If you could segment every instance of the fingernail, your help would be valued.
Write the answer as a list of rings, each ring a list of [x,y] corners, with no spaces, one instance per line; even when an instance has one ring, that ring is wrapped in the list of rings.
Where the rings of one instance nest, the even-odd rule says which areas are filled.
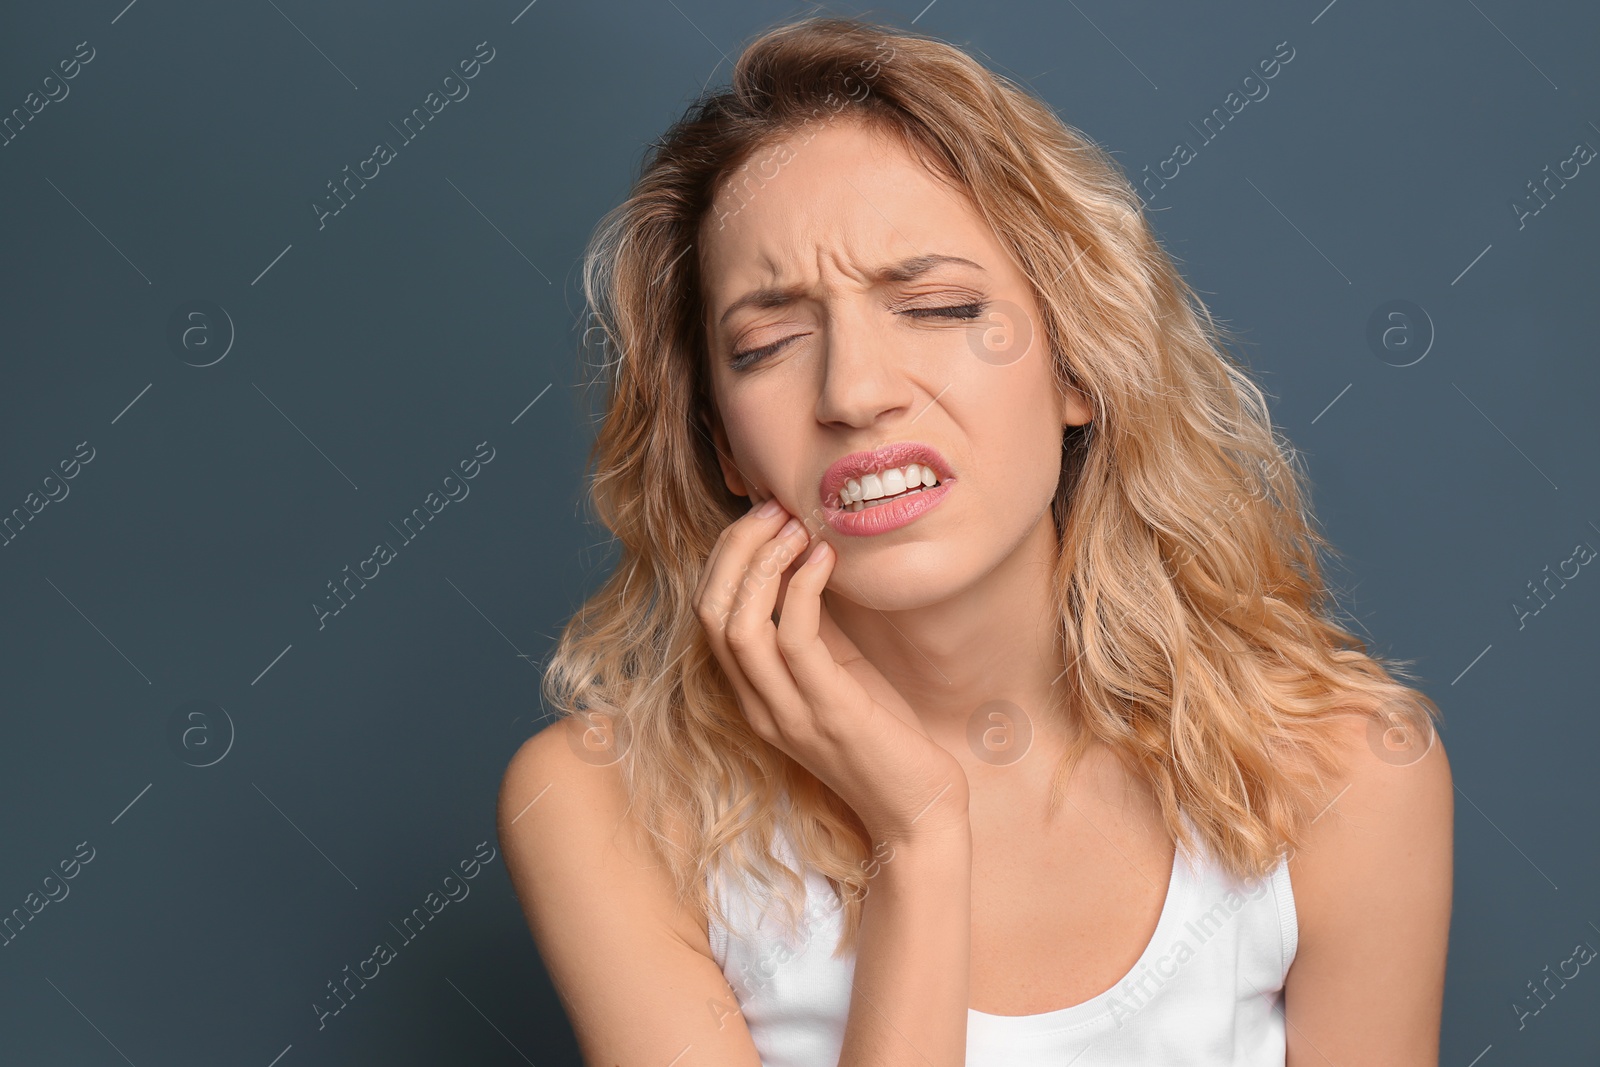
[[[781,508],[780,502],[775,498],[770,498],[755,511],[756,516],[762,518],[769,518],[777,514]]]
[[[779,537],[788,537],[802,529],[802,525],[799,519],[792,516],[779,532]]]

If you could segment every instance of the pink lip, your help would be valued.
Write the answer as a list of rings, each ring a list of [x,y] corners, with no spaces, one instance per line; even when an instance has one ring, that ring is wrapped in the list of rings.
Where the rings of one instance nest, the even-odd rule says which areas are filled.
[[[849,536],[869,536],[884,533],[905,526],[936,506],[953,487],[953,481],[942,481],[939,485],[905,497],[856,512],[824,505],[824,518],[837,533]]]
[[[903,442],[845,456],[830,466],[823,476],[819,486],[822,505],[829,525],[841,534],[868,535],[885,532],[907,524],[937,504],[949,490],[954,477],[947,460],[934,447],[918,442]],[[899,500],[855,512],[842,510],[840,494],[847,480],[890,467],[905,467],[912,462],[932,468],[941,484]]]

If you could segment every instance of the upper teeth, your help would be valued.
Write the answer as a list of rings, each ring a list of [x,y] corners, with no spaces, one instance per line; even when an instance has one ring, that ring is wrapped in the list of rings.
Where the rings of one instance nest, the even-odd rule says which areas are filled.
[[[847,504],[897,495],[911,488],[932,487],[938,484],[939,480],[931,467],[918,464],[911,464],[903,468],[889,468],[857,478],[848,479],[841,494],[841,503]]]

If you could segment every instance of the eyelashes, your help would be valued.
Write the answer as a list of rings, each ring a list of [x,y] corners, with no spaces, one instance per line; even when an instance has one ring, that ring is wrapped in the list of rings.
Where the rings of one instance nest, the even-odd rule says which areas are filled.
[[[957,305],[929,308],[907,308],[898,312],[915,318],[938,318],[970,321],[981,317],[990,306],[985,300]],[[732,353],[729,358],[729,367],[736,371],[742,370],[775,353],[790,342],[804,335],[798,334],[762,347]]]
[[[911,315],[915,317],[943,317],[965,319],[970,320],[981,316],[988,306],[987,302],[974,302],[965,304],[945,307],[931,308],[915,308],[905,309],[901,313]]]
[[[732,370],[739,371],[745,369],[761,359],[775,352],[795,338],[791,337],[760,348],[750,349],[734,353],[729,358],[729,365]]]

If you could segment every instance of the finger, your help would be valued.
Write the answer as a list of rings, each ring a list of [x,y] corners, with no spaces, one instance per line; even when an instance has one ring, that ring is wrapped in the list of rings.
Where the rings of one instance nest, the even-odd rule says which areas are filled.
[[[725,527],[702,573],[696,594],[695,608],[706,631],[712,650],[734,689],[746,718],[758,735],[769,739],[775,736],[770,706],[740,661],[740,653],[728,643],[726,629],[733,612],[732,607],[750,567],[749,558],[753,549],[770,541],[772,530],[784,521],[782,509],[770,515],[757,515],[758,506]]]
[[[785,573],[807,546],[807,536],[799,518],[789,518],[780,529],[754,551],[741,579],[730,609],[729,628],[742,625],[757,626],[756,613],[770,623],[776,601],[784,583]]]
[[[742,521],[753,517],[753,513],[761,504],[755,503],[747,512],[731,521],[721,530],[708,555],[695,591],[695,599],[698,600],[708,585],[708,580],[718,561],[726,545],[732,530]]]
[[[734,691],[738,707],[757,735],[763,738],[770,738],[775,735],[771,711],[760,693],[747,677],[734,650],[729,647],[719,621],[722,616],[718,615],[711,623],[701,620],[714,656]]]
[[[874,704],[926,736],[927,730],[900,692],[866,661],[855,644],[836,624],[821,598],[836,562],[837,552],[831,542],[818,540],[809,557],[788,583],[788,598],[776,641],[804,702],[828,710],[847,707],[850,696],[864,691]],[[856,663],[866,669],[854,669]]]
[[[839,685],[842,667],[822,642],[820,634],[823,611],[821,596],[837,558],[832,545],[820,539],[812,548],[806,561],[798,568],[787,584],[785,609],[777,626],[776,643],[798,688],[805,695],[826,699],[830,695],[822,691]]]
[[[774,611],[774,621],[778,622],[781,618],[786,600],[788,587],[794,575],[810,558],[821,538],[820,531],[808,532],[808,543],[781,576]]]
[[[825,613],[821,597],[837,558],[832,543],[819,540],[788,583],[786,606],[777,628],[776,644],[799,698],[796,707],[807,709],[810,715],[805,725],[818,732],[826,731],[828,721],[853,723],[857,729],[866,727],[870,719],[878,729],[884,724],[878,718],[884,714],[859,679],[834,658],[819,635]],[[773,708],[780,727],[795,729],[799,726],[785,719],[787,704]]]
[[[750,726],[757,736],[770,741],[779,735],[771,709],[760,693],[750,682],[735,662],[732,668],[724,667],[735,693],[737,706]]]
[[[749,683],[757,689],[762,700],[775,716],[793,716],[800,703],[800,696],[776,643],[777,633],[772,617],[779,575],[805,545],[803,527],[796,521],[791,523],[758,552],[739,590],[737,606],[728,619],[723,636]]]
[[[727,537],[732,523],[722,529],[713,544],[703,565],[694,591],[692,595],[692,602],[698,603],[708,585],[709,579]]]
[[[708,560],[703,574],[704,584],[697,597],[697,606],[705,608],[723,626],[736,603],[737,596],[753,558],[758,549],[769,541],[786,520],[786,513],[780,506],[775,513],[765,516],[753,510],[731,523],[723,532],[720,545]]]
[[[748,520],[765,517],[754,514],[768,501],[775,498],[768,496],[761,496],[753,490],[749,498],[751,502],[750,506],[744,514],[737,517],[721,530],[709,553],[695,592],[696,599],[703,592],[707,584],[707,578],[716,564],[727,544],[731,532],[742,523]]]
[[[734,531],[722,556],[729,562],[719,568],[712,595],[722,598],[720,605],[731,624],[748,604],[753,607],[769,599],[761,594],[771,592],[768,586],[779,578],[798,548],[806,545],[799,519],[780,509],[769,526],[764,517],[747,530]]]

